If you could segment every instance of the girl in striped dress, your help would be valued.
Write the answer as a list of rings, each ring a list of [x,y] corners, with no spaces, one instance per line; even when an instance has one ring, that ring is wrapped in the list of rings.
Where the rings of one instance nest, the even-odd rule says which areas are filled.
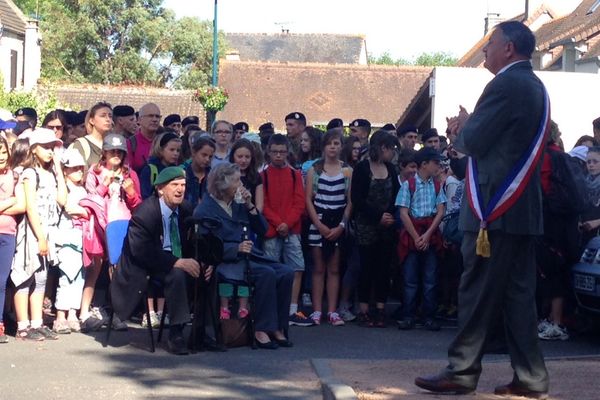
[[[309,244],[312,248],[314,263],[312,279],[313,312],[310,317],[316,324],[320,324],[322,313],[322,300],[325,282],[325,274],[327,271],[327,292],[328,322],[335,326],[345,325],[336,311],[340,280],[339,266],[340,254],[339,243],[343,236],[351,211],[350,194],[350,185],[352,169],[340,160],[340,156],[342,145],[342,134],[340,130],[332,129],[325,134],[322,141],[323,151],[322,158],[309,169],[306,180],[306,204],[308,213],[312,223],[309,230]]]

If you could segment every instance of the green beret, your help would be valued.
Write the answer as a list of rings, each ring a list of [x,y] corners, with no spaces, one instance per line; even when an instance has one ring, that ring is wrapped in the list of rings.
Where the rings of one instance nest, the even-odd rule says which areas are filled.
[[[165,184],[175,179],[185,178],[186,177],[184,169],[180,167],[173,166],[169,167],[163,169],[158,175],[154,183],[154,186]]]

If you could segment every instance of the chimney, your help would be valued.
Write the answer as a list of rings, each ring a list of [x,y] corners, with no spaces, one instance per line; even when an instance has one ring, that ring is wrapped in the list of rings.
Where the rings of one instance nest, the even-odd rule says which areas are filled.
[[[41,74],[41,37],[39,33],[38,20],[28,20],[26,27],[24,49],[23,88],[26,90],[31,90],[36,86]]]
[[[501,18],[499,13],[487,13],[487,15],[484,20],[484,36],[488,34],[488,32],[492,30],[493,28],[504,20],[505,19]]]
[[[239,51],[235,50],[234,50],[226,53],[226,55],[225,59],[228,61],[240,61],[240,55]]]

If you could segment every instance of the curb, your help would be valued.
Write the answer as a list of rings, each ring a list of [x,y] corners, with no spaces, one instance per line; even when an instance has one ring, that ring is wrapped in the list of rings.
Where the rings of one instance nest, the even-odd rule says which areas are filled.
[[[338,381],[335,377],[326,359],[310,359],[311,363],[319,379],[321,386],[323,398],[325,400],[358,400],[357,395],[351,387]]]

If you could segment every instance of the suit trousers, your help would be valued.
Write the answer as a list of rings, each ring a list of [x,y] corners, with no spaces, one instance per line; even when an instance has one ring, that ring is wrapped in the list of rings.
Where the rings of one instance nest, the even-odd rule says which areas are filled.
[[[187,293],[187,273],[178,268],[172,268],[170,272],[164,277],[164,291],[166,303],[168,308],[168,312],[171,325],[179,325],[184,324],[190,321],[190,312]]]
[[[289,308],[291,299],[291,293],[294,276],[294,271],[288,265],[275,263],[267,265],[262,263],[251,262],[251,276],[255,289],[253,294],[255,307],[255,331],[271,332],[285,329],[288,325]]]
[[[448,350],[449,365],[445,369],[446,376],[452,381],[471,388],[476,388],[482,367],[481,362],[484,351],[484,346],[496,321],[503,316],[505,323],[504,329],[512,366],[514,370],[513,382],[521,387],[536,391],[547,392],[549,380],[543,357],[539,347],[537,333],[537,315],[535,301],[536,279],[536,269],[534,243],[534,236],[526,235],[512,235],[497,231],[490,231],[491,258],[476,257],[476,243],[477,233],[465,232],[461,250],[464,258],[464,271],[461,277],[458,296],[459,310],[458,320],[459,328],[456,336]]]

